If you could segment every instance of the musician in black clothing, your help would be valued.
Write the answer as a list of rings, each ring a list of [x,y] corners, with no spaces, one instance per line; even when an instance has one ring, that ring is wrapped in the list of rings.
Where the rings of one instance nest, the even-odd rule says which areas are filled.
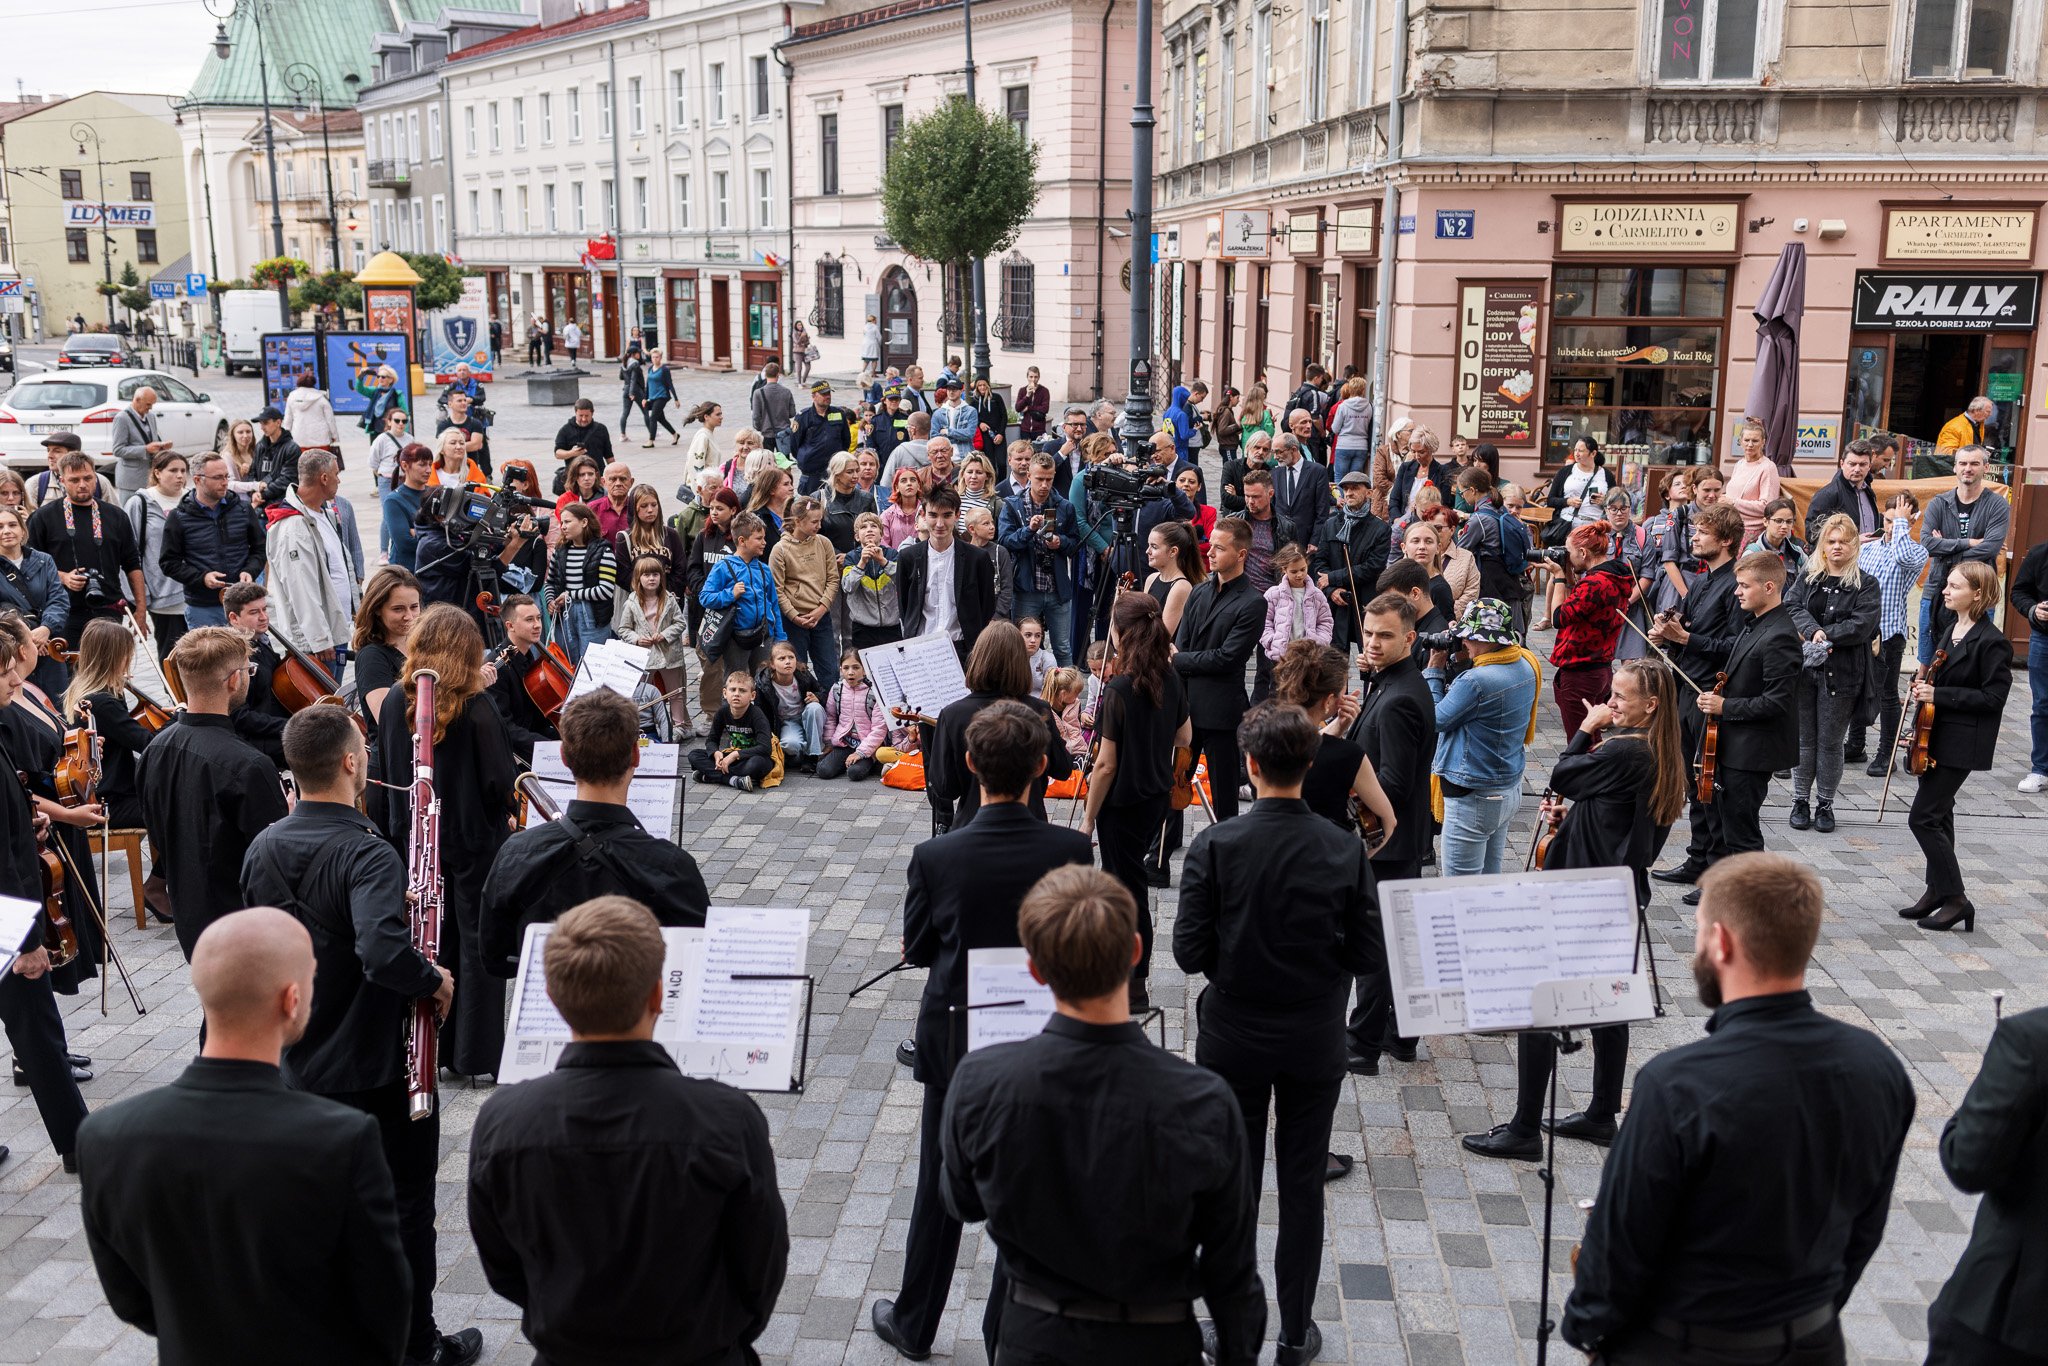
[[[914,1074],[924,1086],[918,1173],[899,1297],[876,1301],[871,1316],[875,1333],[912,1361],[928,1355],[946,1301],[961,1233],[961,1221],[946,1212],[940,1197],[942,1115],[954,1069],[966,1054],[968,953],[975,948],[1019,948],[1017,912],[1025,893],[1050,869],[1092,861],[1089,837],[1033,817],[1024,800],[1045,765],[1050,729],[1039,715],[1015,701],[997,699],[978,712],[967,728],[967,756],[981,791],[979,805],[968,823],[921,843],[911,854],[904,908],[904,959],[930,969],[916,1026]],[[983,1328],[992,1361],[1003,1296],[992,1291]]]
[[[1648,635],[1669,653],[1672,645],[1681,647],[1672,659],[1691,686],[1679,685],[1690,694],[1713,688],[1741,629],[1741,610],[1735,599],[1735,557],[1743,532],[1742,516],[1731,505],[1717,504],[1695,510],[1690,527],[1690,550],[1702,572],[1692,579],[1675,619],[1661,618],[1653,624]],[[1693,884],[1721,851],[1720,810],[1716,803],[1700,803],[1695,796],[1690,805],[1691,836],[1685,861],[1673,868],[1652,871],[1658,882]],[[1705,716],[1695,706],[1684,708],[1684,746],[1690,762],[1698,764]],[[1795,757],[1796,751],[1780,755],[1779,759]]]
[[[1746,854],[1720,862],[1703,878],[1693,970],[1702,1003],[1713,1009],[1706,1038],[1651,1058],[1638,1070],[1628,1117],[1606,1162],[1562,1316],[1562,1338],[1606,1366],[1751,1366],[1839,1366],[1846,1355],[1838,1317],[1882,1238],[1902,1146],[1911,1123],[1915,1098],[1904,1068],[1884,1039],[1818,1013],[1805,986],[1805,971],[1821,925],[1823,892],[1816,874],[1782,855]]]
[[[1279,1366],[1314,1361],[1322,1338],[1311,1316],[1323,1241],[1325,1180],[1350,1170],[1350,1158],[1332,1160],[1327,1147],[1344,1074],[1344,1019],[1351,981],[1378,961],[1381,926],[1366,844],[1312,813],[1299,794],[1318,747],[1318,731],[1301,709],[1266,703],[1248,713],[1238,731],[1258,800],[1245,817],[1207,827],[1189,845],[1173,941],[1175,959],[1184,972],[1209,977],[1197,1004],[1199,1028],[1195,1060],[1229,1082],[1244,1113],[1250,1167],[1262,1165],[1269,1109],[1274,1112],[1279,1224],[1275,1261],[1276,1299],[1280,1313]]]
[[[1125,991],[1137,945],[1132,904],[1116,879],[1086,868],[1060,868],[1043,876],[1024,898],[1017,924],[1035,978],[1052,988],[1056,1012],[1036,1038],[980,1049],[959,1065],[943,1118],[944,1196],[949,1211],[962,1220],[986,1220],[1007,1292],[990,1357],[1015,1366],[1116,1362],[1193,1366],[1202,1359],[1192,1300],[1202,1298],[1213,1316],[1218,1366],[1252,1366],[1265,1334],[1265,1303],[1256,1263],[1257,1183],[1238,1106],[1219,1078],[1153,1045],[1132,1017]]]
[[[535,742],[561,739],[556,726],[533,700],[524,683],[539,657],[545,619],[533,597],[521,594],[504,599],[500,618],[506,639],[499,656],[494,660],[495,676],[487,691],[498,707],[515,752],[524,763],[531,764]],[[645,901],[637,892],[623,893]]]
[[[475,1360],[483,1346],[478,1329],[444,1337],[435,1326],[432,1297],[438,1277],[434,1216],[440,1130],[439,1104],[422,1120],[409,1117],[406,1039],[414,1001],[431,996],[438,1015],[445,1015],[454,997],[454,977],[425,958],[410,942],[406,864],[355,806],[367,786],[367,748],[347,709],[317,704],[296,713],[286,729],[283,747],[300,794],[293,810],[254,839],[240,868],[244,904],[282,908],[301,923],[312,938],[317,984],[303,1034],[283,1051],[282,1070],[287,1086],[340,1102],[373,1117],[396,1191],[399,1235],[411,1273],[411,1311],[406,1354],[411,1361],[445,1363]]]
[[[1205,757],[1216,821],[1226,821],[1238,814],[1238,778],[1242,767],[1236,733],[1247,708],[1245,672],[1264,624],[1265,604],[1244,571],[1254,536],[1249,523],[1241,519],[1222,519],[1211,532],[1210,551],[1211,576],[1189,593],[1175,637],[1174,667],[1188,685],[1193,747],[1199,759]]]
[[[144,824],[137,779],[137,764],[153,735],[131,716],[132,696],[127,688],[136,640],[125,626],[113,620],[98,619],[87,623],[78,646],[78,659],[60,708],[67,725],[83,725],[88,713],[99,732],[102,748],[102,773],[98,791],[112,827],[135,828]]]
[[[927,797],[940,832],[964,826],[972,817],[980,802],[980,790],[968,762],[967,729],[978,713],[999,700],[1016,700],[1037,713],[1049,732],[1046,769],[1030,784],[1027,804],[1032,815],[1046,820],[1045,793],[1050,782],[1070,776],[1076,762],[1066,749],[1048,704],[1032,693],[1029,657],[1017,627],[999,619],[984,629],[969,656],[964,674],[970,693],[941,709],[926,746]]]
[[[1950,568],[1942,588],[1942,604],[1955,618],[1933,647],[1947,655],[1940,667],[1912,685],[1912,701],[1933,703],[1933,719],[1927,750],[1932,765],[1920,776],[1908,823],[1926,859],[1926,889],[1919,901],[1898,913],[1930,930],[1974,930],[1976,910],[1967,893],[1954,847],[1954,805],[1960,788],[1971,772],[1991,767],[2003,711],[2012,686],[2012,649],[1994,614],[1999,598],[1996,569],[1982,561],[1962,560]]]
[[[262,583],[234,583],[222,593],[222,603],[229,627],[241,633],[250,645],[248,685],[230,713],[234,733],[273,762],[279,770],[285,767],[281,738],[290,714],[276,696],[274,682],[281,658],[270,636],[268,591]]]
[[[1431,776],[1434,751],[1435,706],[1414,651],[1416,608],[1409,596],[1385,591],[1366,605],[1360,668],[1364,678],[1363,697],[1350,737],[1364,750],[1397,817],[1395,830],[1370,858],[1375,882],[1417,878],[1431,843],[1432,817]],[[1347,1070],[1359,1075],[1377,1076],[1382,1052],[1404,1062],[1416,1059],[1417,1039],[1396,1035],[1389,973],[1383,941],[1374,964],[1356,980],[1357,1003],[1349,1018]]]
[[[550,923],[569,908],[598,896],[622,895],[647,907],[663,927],[702,927],[708,908],[708,891],[694,858],[676,844],[648,833],[625,803],[640,759],[638,707],[619,694],[599,688],[569,705],[561,716],[562,759],[576,781],[575,798],[564,804],[561,819],[548,822],[535,813],[531,826],[508,839],[494,861],[481,893],[480,928],[484,966],[495,976],[514,976],[527,925]]]
[[[1430,591],[1432,580],[1428,570],[1416,561],[1404,557],[1395,561],[1378,574],[1374,590],[1379,594],[1396,594],[1408,602],[1415,613],[1413,625],[1417,636],[1440,636],[1449,631],[1451,623],[1437,604]]]

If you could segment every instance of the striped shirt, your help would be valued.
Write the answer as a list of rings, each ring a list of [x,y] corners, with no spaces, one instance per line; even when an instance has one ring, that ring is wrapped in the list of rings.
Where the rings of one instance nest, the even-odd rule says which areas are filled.
[[[1905,634],[1907,627],[1907,595],[1930,558],[1927,548],[1912,537],[1909,518],[1901,516],[1892,519],[1890,539],[1867,542],[1860,547],[1858,561],[1859,569],[1876,580],[1880,588],[1881,602],[1879,638],[1885,640]]]
[[[557,549],[555,566],[549,582],[556,596],[572,601],[609,604],[616,594],[616,564],[609,538],[599,538],[586,545],[578,546],[564,543]]]

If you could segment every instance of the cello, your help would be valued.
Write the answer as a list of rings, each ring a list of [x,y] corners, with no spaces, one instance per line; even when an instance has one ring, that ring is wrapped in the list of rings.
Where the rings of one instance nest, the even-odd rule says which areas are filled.
[[[539,653],[523,675],[522,684],[528,697],[551,725],[557,725],[574,684],[576,668],[558,642],[550,640],[542,644]],[[501,608],[492,594],[480,591],[475,600],[476,608],[488,618],[500,617]],[[493,664],[500,667],[510,654],[510,645],[502,645]]]
[[[272,675],[272,692],[278,702],[291,714],[313,705],[320,704],[348,705],[340,695],[340,686],[317,661],[281,636],[273,635],[286,652]]]
[[[1712,804],[1718,783],[1717,756],[1720,714],[1706,714],[1700,741],[1695,796],[1695,800],[1704,806]],[[1716,673],[1715,682],[1704,695],[1722,696],[1729,675],[1724,671]]]

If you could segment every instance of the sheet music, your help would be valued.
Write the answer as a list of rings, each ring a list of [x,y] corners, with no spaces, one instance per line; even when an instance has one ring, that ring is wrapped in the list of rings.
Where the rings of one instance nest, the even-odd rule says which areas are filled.
[[[707,950],[702,993],[696,1001],[686,1031],[698,1039],[744,1042],[779,1035],[798,999],[800,983],[792,981],[733,981],[734,975],[803,973],[808,921],[804,910],[760,907],[713,908],[706,919]]]
[[[679,844],[681,791],[676,779],[684,764],[681,745],[659,744],[643,738],[640,743],[640,765],[628,792],[627,805],[649,834]],[[575,782],[561,757],[560,741],[536,741],[531,769],[551,798],[563,809],[574,796]],[[545,819],[529,806],[525,824],[529,828]]]
[[[1055,1009],[1050,988],[1035,981],[1030,975],[1028,951],[1022,948],[969,949],[968,953],[967,1010],[967,1047],[970,1052],[990,1045],[1029,1038],[1038,1035]],[[975,1008],[1001,1002],[1016,1002],[1020,1004],[990,1008]]]
[[[602,687],[617,692],[631,700],[645,673],[650,650],[612,637],[590,647],[583,656],[569,695],[569,701]]]
[[[891,707],[906,706],[934,718],[946,705],[967,695],[969,691],[954,643],[943,633],[931,634],[859,651],[869,677],[884,702]]]
[[[19,955],[18,946],[25,941],[42,908],[40,904],[24,899],[0,896],[0,973],[8,972]]]
[[[1530,1024],[1532,1017],[1531,1003],[1536,985],[1560,977],[1554,927],[1539,920],[1540,911],[1522,891],[1504,886],[1473,889],[1455,888],[1459,879],[1448,879],[1454,889],[1444,896],[1451,904],[1459,947],[1468,1029],[1507,1029]]]

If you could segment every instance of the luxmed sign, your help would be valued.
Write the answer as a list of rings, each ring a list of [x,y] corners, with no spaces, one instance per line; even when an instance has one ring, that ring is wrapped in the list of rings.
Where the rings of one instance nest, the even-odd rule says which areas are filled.
[[[66,227],[100,227],[103,210],[106,226],[112,228],[155,228],[154,204],[150,202],[107,203],[71,201],[64,205],[64,223]]]

